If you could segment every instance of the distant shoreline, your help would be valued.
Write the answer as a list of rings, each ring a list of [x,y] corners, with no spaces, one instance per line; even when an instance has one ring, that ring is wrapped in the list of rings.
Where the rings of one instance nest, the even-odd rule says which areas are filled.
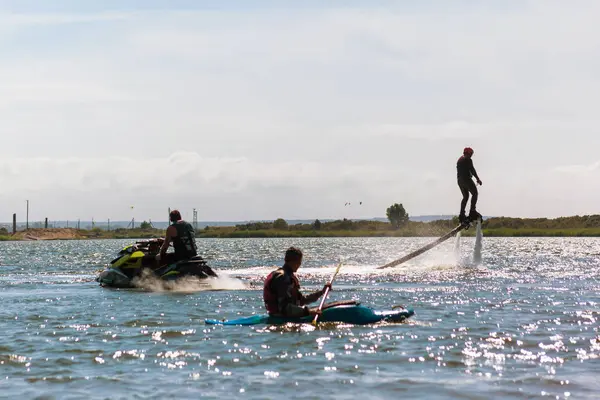
[[[395,227],[390,222],[369,220],[360,220],[356,221],[347,219],[321,222],[317,219],[310,223],[299,223],[291,224],[282,218],[272,221],[251,222],[234,226],[207,226],[196,231],[196,238],[284,238],[307,237],[317,238],[322,237],[440,237],[458,226],[458,218],[444,219],[427,222],[417,221],[405,221]],[[527,219],[504,217],[494,217],[483,220],[482,227],[484,236],[491,237],[600,237],[600,215],[587,215],[549,219],[545,218]],[[148,222],[142,222],[140,228],[131,229],[123,228],[104,230],[98,227],[91,229],[61,228],[34,228],[10,234],[4,229],[0,229],[0,240],[70,240],[93,239],[141,239],[163,237],[166,229],[153,227]],[[473,236],[476,228],[472,227],[462,232],[463,236]]]
[[[433,229],[363,230],[335,230],[331,231],[321,230],[240,230],[233,227],[226,227],[212,228],[197,231],[196,239],[211,238],[317,238],[340,237],[439,237],[451,230],[453,226],[443,229],[439,228]],[[123,229],[112,231],[101,231],[79,230],[72,228],[50,228],[48,229],[31,229],[18,232],[14,235],[0,235],[0,241],[75,240],[100,239],[146,239],[164,236],[164,229]],[[482,229],[484,237],[600,237],[600,228],[593,227],[591,228],[548,228],[544,229],[536,228],[487,228]],[[474,236],[476,230],[472,227],[461,234],[467,237]]]

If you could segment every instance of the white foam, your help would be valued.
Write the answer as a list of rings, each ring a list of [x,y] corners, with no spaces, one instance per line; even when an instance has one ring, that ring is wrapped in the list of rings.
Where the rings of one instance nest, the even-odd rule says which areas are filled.
[[[141,277],[132,279],[135,286],[149,291],[158,292],[181,292],[190,293],[200,291],[223,290],[242,290],[247,288],[247,285],[242,281],[238,279],[230,277],[220,272],[219,277],[202,279],[192,276],[183,277],[176,280],[166,281],[154,276],[150,271],[144,271]]]
[[[481,262],[481,256],[482,242],[483,236],[482,232],[481,221],[479,220],[477,221],[476,230],[476,237],[473,256],[473,263],[478,266]]]
[[[450,271],[454,270],[461,271],[460,267],[471,264],[470,253],[467,258],[462,259],[460,250],[461,240],[461,236],[459,232],[454,243],[451,242],[443,244],[407,262],[397,266],[384,269],[379,269],[380,266],[385,264],[387,261],[382,261],[380,265],[360,265],[355,263],[350,259],[343,260],[343,264],[338,276],[351,275],[357,276],[378,275],[382,276],[406,272],[417,273],[425,273],[428,271]],[[243,279],[248,278],[266,278],[268,274],[280,267],[280,265],[272,265],[268,266],[257,266],[228,270],[228,274],[232,276],[238,276]],[[338,265],[338,263],[319,266],[303,266],[296,272],[301,280],[303,276],[318,277],[322,277],[325,281],[333,274]]]
[[[462,232],[459,231],[456,236],[455,241],[454,251],[455,259],[456,262],[459,263],[461,259],[460,247],[461,241]]]

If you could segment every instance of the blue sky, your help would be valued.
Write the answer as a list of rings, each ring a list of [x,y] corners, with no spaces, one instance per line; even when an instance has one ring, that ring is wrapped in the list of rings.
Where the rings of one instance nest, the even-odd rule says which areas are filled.
[[[382,216],[392,202],[402,202],[411,214],[457,214],[460,196],[455,180],[455,162],[465,145],[475,148],[474,162],[484,182],[478,208],[487,215],[548,217],[599,212],[600,193],[593,183],[599,178],[600,131],[596,109],[600,96],[600,30],[596,22],[600,4],[594,1],[446,2],[438,1],[416,2],[279,2],[121,1],[87,2],[0,1],[0,130],[3,141],[0,160],[0,221],[23,209],[24,199],[32,201],[32,218],[129,218],[134,204],[138,219],[161,219],[166,208],[199,209],[199,219],[317,218]]]

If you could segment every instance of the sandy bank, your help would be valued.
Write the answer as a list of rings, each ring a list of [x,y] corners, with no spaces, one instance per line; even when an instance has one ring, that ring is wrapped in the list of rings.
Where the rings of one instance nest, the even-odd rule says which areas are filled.
[[[84,238],[76,229],[72,228],[51,228],[47,229],[41,228],[34,228],[23,231],[19,231],[11,236],[14,240],[56,240],[79,239]]]

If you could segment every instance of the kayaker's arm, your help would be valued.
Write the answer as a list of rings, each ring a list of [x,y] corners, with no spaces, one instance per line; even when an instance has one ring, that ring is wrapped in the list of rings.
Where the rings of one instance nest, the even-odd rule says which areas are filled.
[[[303,305],[312,303],[316,301],[323,295],[325,291],[325,286],[324,288],[320,290],[310,294],[306,296],[301,295],[300,293],[301,299],[301,301]]]

